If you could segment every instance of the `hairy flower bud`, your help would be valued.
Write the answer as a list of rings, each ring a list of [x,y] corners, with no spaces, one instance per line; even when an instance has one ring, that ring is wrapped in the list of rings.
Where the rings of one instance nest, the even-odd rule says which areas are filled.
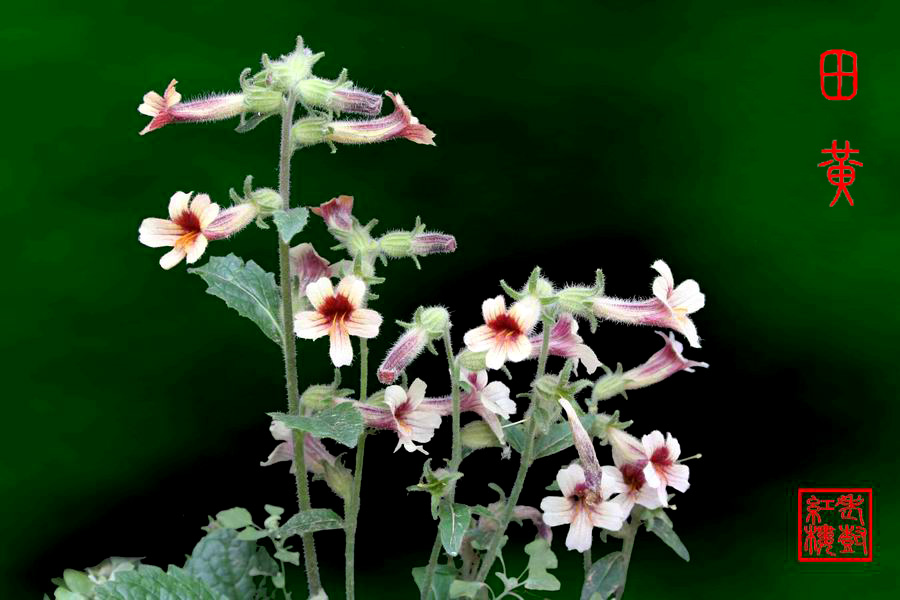
[[[423,256],[436,253],[450,253],[456,251],[456,240],[454,236],[435,232],[425,232],[412,237],[410,248],[411,254],[415,256]]]
[[[353,481],[353,476],[350,470],[345,467],[337,460],[330,462],[325,462],[324,467],[323,478],[333,492],[345,501],[349,500],[351,493]]]
[[[479,449],[491,447],[500,447],[501,444],[497,437],[486,422],[482,420],[476,420],[463,427],[461,431],[461,442],[465,447],[473,449]]]
[[[335,391],[333,386],[329,385],[311,385],[301,394],[300,403],[304,406],[316,411],[326,408],[334,404]]]
[[[591,288],[579,286],[570,286],[564,288],[557,293],[557,300],[562,311],[578,316],[585,316],[592,315],[593,305],[593,299],[597,296]]]
[[[432,340],[441,337],[450,324],[449,313],[445,308],[439,306],[437,307],[429,307],[417,312],[416,320],[426,331]]]
[[[262,61],[266,74],[267,82],[274,88],[283,92],[288,92],[296,89],[299,84],[311,76],[313,65],[323,57],[324,53],[314,53],[304,45],[302,37],[298,36],[296,46],[293,52],[283,56],[276,60],[270,61],[267,55],[263,55]]]
[[[449,324],[449,313],[442,307],[431,307],[424,309],[420,307],[414,315],[414,321],[397,341],[388,353],[378,370],[377,375],[380,382],[384,384],[391,384],[412,362],[422,351],[428,343],[442,336]]]
[[[473,352],[467,349],[465,349],[459,354],[457,359],[461,367],[473,372],[481,371],[486,369],[486,358],[487,352]]]
[[[346,71],[344,71],[338,79],[333,81],[312,77],[299,82],[296,89],[301,101],[307,105],[326,109],[332,111],[338,116],[345,112],[375,116],[380,113],[382,105],[382,99],[381,95],[371,93],[354,86],[352,82],[346,79]]]

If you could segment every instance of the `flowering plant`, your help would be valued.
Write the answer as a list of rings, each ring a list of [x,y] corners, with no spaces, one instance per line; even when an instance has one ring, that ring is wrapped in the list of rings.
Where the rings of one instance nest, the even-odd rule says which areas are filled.
[[[600,320],[652,325],[678,332],[694,347],[700,346],[697,330],[688,315],[702,308],[705,299],[693,279],[677,285],[666,262],[656,260],[651,299],[623,300],[606,296],[602,271],[591,285],[556,286],[536,267],[520,289],[501,281],[502,294],[483,300],[480,324],[473,322],[455,346],[450,314],[443,306],[418,307],[375,372],[380,389],[371,384],[367,341],[387,331],[373,288],[387,284],[382,270],[392,258],[418,258],[457,250],[454,236],[427,230],[418,219],[412,229],[375,234],[376,220],[363,224],[354,213],[354,198],[340,195],[311,209],[317,225],[324,225],[345,256],[333,263],[306,242],[291,245],[308,224],[310,209],[291,205],[290,170],[294,152],[313,145],[364,144],[400,138],[431,146],[436,135],[414,116],[399,94],[386,93],[395,109],[381,117],[382,97],[355,86],[344,71],[333,81],[315,76],[312,69],[323,54],[310,51],[299,37],[294,51],[274,61],[263,54],[261,71],[241,73],[241,91],[183,102],[173,80],[162,94],[148,92],[137,110],[151,118],[142,135],[172,124],[239,118],[238,132],[247,132],[272,115],[281,118],[279,177],[277,188],[255,188],[251,176],[225,209],[205,194],[174,192],[168,203],[168,218],[147,217],[139,227],[139,243],[169,249],[159,261],[163,269],[199,262],[211,243],[233,235],[252,223],[274,232],[279,259],[278,276],[234,255],[216,256],[188,271],[202,277],[210,293],[253,322],[282,350],[288,401],[285,412],[271,412],[270,434],[278,443],[262,465],[287,462],[297,489],[298,508],[288,519],[280,507],[265,505],[266,520],[258,526],[245,508],[219,511],[183,567],[171,566],[166,571],[131,559],[111,559],[87,571],[66,570],[54,594],[59,599],[161,597],[182,599],[288,597],[286,563],[305,566],[309,598],[328,598],[321,582],[314,533],[337,528],[345,533],[345,594],[355,598],[355,547],[367,437],[380,432],[397,438],[396,451],[442,453],[429,442],[448,416],[452,433],[451,448],[439,468],[426,458],[420,480],[408,489],[428,493],[437,531],[426,565],[411,569],[422,598],[521,598],[517,590],[559,590],[562,583],[550,572],[558,563],[551,546],[553,527],[567,526],[565,548],[584,554],[585,575],[580,598],[621,598],[636,536],[642,523],[685,559],[689,558],[666,513],[674,491],[686,492],[690,474],[676,438],[654,431],[637,439],[616,412],[602,412],[599,403],[707,364],[685,359],[675,333],[662,333],[665,345],[644,364],[628,370],[607,368],[579,334],[579,320],[595,331]],[[491,484],[500,501],[471,506],[455,501],[465,457],[488,448],[500,448],[504,457],[518,454],[516,478],[510,492]],[[536,461],[564,453],[574,446],[578,459],[562,466],[539,508],[518,504],[529,470]],[[535,540],[525,546],[529,567],[516,578],[506,572],[502,553],[511,521],[530,521],[535,527]],[[297,339],[309,340],[308,352],[324,352],[326,336],[334,381],[300,387],[297,364]],[[437,344],[446,356],[449,381],[410,380],[409,369],[426,348],[438,355]],[[323,480],[344,504],[343,514],[312,506],[309,477]],[[535,359],[536,370],[519,392],[507,365]],[[622,539],[622,548],[593,561],[591,553],[597,538],[606,543],[609,537]],[[352,469],[334,454],[333,443],[355,450]],[[359,365],[358,388],[342,388],[346,370]],[[601,465],[594,442],[611,448],[612,464]],[[598,378],[577,378],[579,367]],[[475,415],[464,427],[463,413]],[[342,119],[345,112],[366,118]],[[294,119],[298,105],[307,114]],[[493,571],[503,587],[488,578]]]

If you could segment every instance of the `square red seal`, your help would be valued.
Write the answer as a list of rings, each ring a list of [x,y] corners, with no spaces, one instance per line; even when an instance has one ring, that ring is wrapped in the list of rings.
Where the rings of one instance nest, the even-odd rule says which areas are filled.
[[[798,560],[802,562],[872,562],[872,502],[873,494],[871,488],[799,488],[798,493]]]

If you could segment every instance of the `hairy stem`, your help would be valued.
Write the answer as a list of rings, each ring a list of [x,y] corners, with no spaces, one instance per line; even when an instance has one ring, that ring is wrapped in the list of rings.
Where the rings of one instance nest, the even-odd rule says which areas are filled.
[[[530,409],[531,415],[528,419],[525,436],[525,447],[521,456],[518,472],[512,489],[508,497],[496,531],[481,565],[476,581],[484,582],[489,574],[497,555],[502,539],[511,520],[520,495],[523,488],[527,472],[533,462],[533,458],[536,430],[536,425],[533,413],[536,407],[536,393],[533,388]],[[545,318],[542,323],[542,342],[535,379],[535,383],[544,375],[549,349],[550,334],[552,322]]]
[[[367,432],[365,429],[358,440],[356,449],[353,488],[345,508],[345,582],[346,600],[353,600],[355,596],[355,540],[359,510],[365,446]],[[368,349],[366,338],[360,338],[360,401],[365,403],[367,396]]]
[[[284,361],[289,414],[299,415],[299,395],[295,337],[293,333],[293,313],[289,255],[289,246],[278,234],[279,266],[279,280],[281,296]],[[290,137],[295,103],[294,93],[289,93],[282,109],[282,116],[279,165],[279,193],[283,202],[283,209],[287,210],[290,205],[290,174],[292,150]],[[294,462],[298,504],[300,511],[309,510],[311,506],[304,452],[304,434],[293,430]],[[321,586],[313,535],[308,533],[302,536],[305,566],[307,574],[310,596],[315,596]]]
[[[444,330],[443,339],[451,375],[452,421],[452,436],[451,459],[449,466],[451,472],[458,471],[462,458],[460,427],[460,404],[459,367],[454,357],[449,327]],[[421,592],[421,600],[428,600],[431,595],[431,587],[439,556],[441,544],[440,531],[438,531],[426,570],[425,576]],[[452,482],[444,500],[452,507],[455,499],[455,482]]]
[[[631,520],[623,538],[623,543],[622,552],[624,556],[624,572],[622,584],[616,592],[615,600],[619,600],[623,597],[627,578],[627,574],[633,550],[636,534],[640,526],[641,522],[640,516],[643,509],[636,505],[631,515]]]
[[[585,579],[588,575],[592,566],[592,557],[591,548],[588,548],[583,554],[584,563],[584,567]]]

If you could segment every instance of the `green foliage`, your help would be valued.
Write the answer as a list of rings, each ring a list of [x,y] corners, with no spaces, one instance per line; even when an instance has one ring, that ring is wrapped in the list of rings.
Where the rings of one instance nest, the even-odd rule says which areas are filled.
[[[207,293],[222,299],[231,308],[252,321],[271,339],[281,345],[284,333],[280,321],[280,293],[273,274],[267,272],[252,261],[245,262],[233,254],[223,257],[211,257],[205,265],[189,269],[190,273],[198,274],[208,285]]]
[[[309,213],[308,209],[303,207],[295,207],[286,211],[280,210],[274,212],[272,217],[281,238],[284,242],[289,244],[294,236],[302,231],[307,224]]]
[[[432,580],[431,591],[431,600],[450,600],[450,587],[458,575],[455,569],[447,565],[438,565],[435,569],[434,576]],[[412,575],[421,594],[425,578],[427,567],[417,567],[412,569]]]
[[[263,558],[259,556],[256,544],[250,541],[241,540],[235,529],[214,529],[198,542],[185,565],[184,571],[205,584],[218,600],[252,598],[258,585],[253,576],[261,571],[260,566],[267,566]],[[217,518],[220,522],[223,514],[230,513],[225,517],[233,523],[243,522],[243,516],[238,511],[244,511],[249,522],[249,513],[243,509],[233,509],[220,513]],[[238,528],[243,525],[233,525]]]
[[[569,448],[574,444],[570,428],[567,422],[551,424],[546,433],[540,436],[535,440],[534,455],[535,460],[545,457],[551,456]],[[505,429],[506,438],[513,449],[520,453],[524,452],[525,440],[525,427],[523,423]],[[594,414],[584,414],[580,419],[586,430],[590,431],[595,418]]]
[[[355,447],[364,428],[364,422],[361,414],[350,402],[344,402],[327,408],[311,416],[288,415],[284,413],[268,413],[270,417],[283,423],[291,429],[308,433],[320,438],[330,438],[350,448]]]
[[[451,507],[448,503],[444,503],[440,506],[439,513],[440,520],[439,525],[439,530],[442,544],[445,551],[451,556],[456,556],[459,552],[460,547],[464,536],[469,527],[471,520],[472,511],[471,507],[461,504],[453,504]]]
[[[524,584],[524,588],[532,590],[555,591],[560,589],[561,585],[559,580],[546,570],[556,568],[558,564],[557,559],[550,546],[549,542],[543,538],[539,538],[525,546],[525,552],[529,556],[528,569],[528,576]]]
[[[662,509],[645,512],[643,516],[647,530],[655,534],[679,556],[686,561],[690,560],[689,552],[679,537],[674,531],[672,522]]]
[[[210,588],[202,581],[192,576],[178,567],[170,566],[167,573],[154,566],[142,565],[135,571],[121,573],[115,579],[97,587],[95,591],[95,598],[101,600],[221,600],[221,596]],[[245,596],[249,599],[253,596]]]
[[[594,563],[586,576],[579,600],[606,600],[612,597],[618,588],[624,584],[626,574],[625,557],[621,552],[617,551],[607,555]]]
[[[344,524],[338,515],[333,511],[329,509],[309,509],[298,513],[293,516],[278,529],[278,534],[281,538],[285,538],[296,535],[301,535],[318,531],[343,528]]]
[[[485,583],[474,581],[454,580],[451,585],[449,591],[449,596],[451,599],[460,598],[466,598],[473,599],[477,598],[480,591],[487,587]]]
[[[423,491],[431,494],[431,511],[433,519],[438,517],[438,507],[442,498],[447,494],[452,484],[464,475],[460,472],[451,472],[446,469],[438,469],[434,472],[430,466],[430,459],[427,459],[423,466],[423,473],[421,481],[413,486],[407,488],[408,491]]]
[[[216,516],[216,521],[223,527],[229,529],[238,529],[252,524],[252,517],[249,512],[243,508],[238,507],[219,512]]]

